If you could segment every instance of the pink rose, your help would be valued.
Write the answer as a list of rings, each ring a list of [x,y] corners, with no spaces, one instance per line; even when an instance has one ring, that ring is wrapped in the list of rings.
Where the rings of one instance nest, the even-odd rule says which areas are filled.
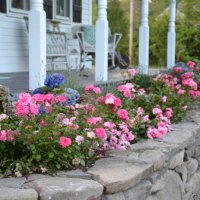
[[[177,94],[181,95],[185,93],[185,91],[181,89],[177,91]]]
[[[118,117],[122,119],[123,120],[128,120],[128,113],[125,109],[121,109],[117,111],[117,113]]]
[[[132,68],[133,69],[128,69],[128,74],[131,74],[129,75],[134,76],[136,74],[136,70]]]
[[[39,112],[38,106],[36,104],[32,103],[31,105],[30,103],[30,112],[32,116],[34,116],[38,114]]]
[[[165,103],[166,103],[167,99],[167,97],[165,96],[162,97],[162,102]]]
[[[28,114],[29,112],[29,107],[26,105],[22,105],[21,103],[17,102],[16,105],[16,114],[19,116],[24,116]]]
[[[56,97],[56,101],[61,103],[65,103],[66,101],[66,100],[65,96],[61,95],[60,95]]]
[[[103,139],[105,140],[107,137],[107,136],[106,132],[104,128],[97,128],[96,127],[95,132],[98,138]]]
[[[65,148],[71,145],[72,141],[71,139],[63,136],[61,137],[60,138],[59,143],[63,149],[64,148]]]
[[[162,114],[162,110],[158,108],[153,108],[152,112],[155,116],[156,115]]]
[[[4,141],[3,142],[7,140],[7,135],[5,130],[1,130],[3,131],[0,131],[0,141]]]

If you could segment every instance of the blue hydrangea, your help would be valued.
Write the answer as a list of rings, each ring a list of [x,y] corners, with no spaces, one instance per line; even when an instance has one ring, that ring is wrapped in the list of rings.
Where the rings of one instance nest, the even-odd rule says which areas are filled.
[[[68,104],[71,105],[75,105],[77,100],[79,99],[80,95],[78,91],[70,88],[66,88],[65,90],[67,101]]]
[[[45,81],[44,84],[50,89],[54,89],[54,88],[59,86],[63,84],[64,84],[64,76],[62,74],[58,73],[54,73],[54,74],[48,76]]]
[[[45,91],[40,88],[36,88],[35,91],[34,89],[32,93],[35,94],[45,94]]]

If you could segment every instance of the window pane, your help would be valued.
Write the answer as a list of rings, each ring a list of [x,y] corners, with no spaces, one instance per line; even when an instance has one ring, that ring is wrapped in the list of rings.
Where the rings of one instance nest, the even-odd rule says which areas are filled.
[[[11,7],[17,9],[25,10],[29,10],[30,6],[30,2],[27,0],[11,0]]]
[[[4,0],[0,0],[0,12],[5,13],[6,13],[6,1]]]
[[[52,15],[52,0],[44,0],[44,9],[46,13],[46,18],[48,19],[52,19],[53,18]]]
[[[78,23],[82,22],[82,0],[74,0],[73,3],[73,21],[76,22],[80,22]]]
[[[70,17],[70,0],[57,0],[56,3],[57,11],[56,9],[56,14],[60,16],[66,17]]]

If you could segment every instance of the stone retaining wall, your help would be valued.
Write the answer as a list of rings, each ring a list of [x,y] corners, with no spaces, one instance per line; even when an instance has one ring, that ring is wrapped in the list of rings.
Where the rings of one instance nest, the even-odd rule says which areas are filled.
[[[59,172],[57,177],[51,177],[47,175],[32,175],[27,178],[10,178],[0,179],[0,200],[79,200],[169,200],[200,200],[200,109],[196,108],[180,123],[173,126],[173,131],[164,137],[163,141],[154,140],[150,140],[132,145],[129,150],[121,152],[109,152],[106,158],[98,160],[93,167],[89,169],[85,172],[78,170],[63,172]]]

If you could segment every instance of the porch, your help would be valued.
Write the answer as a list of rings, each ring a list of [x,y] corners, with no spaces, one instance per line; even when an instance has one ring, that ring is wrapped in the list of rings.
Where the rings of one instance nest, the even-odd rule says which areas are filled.
[[[5,85],[9,88],[11,93],[17,93],[29,91],[29,84],[28,86],[29,80],[29,76],[28,72],[21,72],[17,73],[8,73],[0,74],[0,85]],[[75,82],[71,83],[72,84],[76,84],[76,86],[81,87],[83,87],[89,84],[100,84],[103,82],[99,82],[95,81],[95,68],[91,68],[93,69],[86,69],[79,75],[76,70],[72,70],[68,73],[70,73],[70,80],[66,81],[67,82],[72,80]],[[127,70],[118,68],[117,69],[108,71],[108,81],[104,82],[105,83],[113,83],[125,79],[125,75]],[[159,73],[162,70],[158,68],[152,68],[149,70],[149,74],[151,75]],[[63,71],[63,75],[65,75],[65,79],[67,78],[69,74],[65,74],[68,72]],[[68,87],[72,86],[68,84],[67,87]]]

